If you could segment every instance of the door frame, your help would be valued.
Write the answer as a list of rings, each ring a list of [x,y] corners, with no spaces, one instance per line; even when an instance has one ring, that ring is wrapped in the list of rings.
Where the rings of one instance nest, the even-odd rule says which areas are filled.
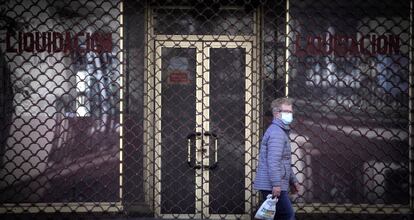
[[[187,36],[184,40],[182,36],[158,36],[148,48],[150,56],[145,83],[146,95],[145,99],[147,106],[145,110],[145,118],[150,120],[144,120],[145,141],[144,152],[146,156],[144,162],[144,166],[151,169],[144,171],[144,178],[149,180],[144,186],[149,204],[152,204],[152,209],[157,217],[168,218],[179,218],[186,219],[207,217],[210,219],[220,219],[224,216],[228,219],[250,219],[251,210],[256,200],[256,196],[252,190],[253,171],[255,164],[255,154],[257,146],[256,142],[260,135],[256,131],[259,126],[257,105],[258,101],[258,88],[256,67],[256,63],[253,58],[255,53],[253,41],[247,41],[254,39],[250,36],[236,36],[232,37],[226,36],[212,36],[208,35],[198,36]],[[196,92],[196,112],[203,112],[200,114],[196,115],[196,124],[202,124],[201,130],[195,130],[198,132],[209,131],[209,123],[202,120],[204,116],[209,116],[209,107],[203,109],[202,106],[209,103],[209,96],[202,97],[202,94],[209,94],[209,84],[203,85],[203,78],[209,79],[209,60],[210,48],[245,48],[246,79],[245,84],[246,91],[245,96],[245,109],[246,115],[245,122],[246,126],[245,133],[245,190],[245,214],[209,214],[209,207],[204,204],[209,204],[209,193],[208,184],[197,184],[209,178],[209,171],[196,170],[196,214],[161,214],[161,197],[159,193],[161,189],[161,160],[160,156],[161,150],[161,95],[156,95],[161,89],[161,51],[163,47],[170,48],[196,48],[196,72],[201,74],[201,78],[197,73],[196,82],[196,88],[202,88],[200,92]],[[244,41],[235,41],[235,39],[242,40]],[[217,42],[217,38],[221,40]]]
[[[260,76],[264,69],[263,65],[260,65],[263,61],[261,54],[263,54],[263,41],[260,40],[263,33],[263,28],[262,7],[254,11],[253,18],[253,33],[250,35],[170,35],[164,35],[156,34],[154,28],[155,26],[154,9],[159,6],[149,6],[144,9],[145,25],[145,44],[144,53],[146,56],[144,60],[144,95],[143,148],[143,183],[145,203],[153,213],[156,213],[155,206],[155,160],[155,114],[154,109],[156,108],[155,99],[155,41],[172,41],[176,42],[189,41],[198,41],[241,42],[250,42],[252,46],[252,97],[250,101],[251,105],[251,114],[252,120],[249,126],[252,132],[251,137],[251,160],[246,164],[251,166],[251,177],[250,181],[254,180],[257,163],[257,157],[259,149],[260,135],[262,108],[260,104],[262,99],[262,93],[260,88],[262,87],[262,77]],[[252,208],[256,206],[259,202],[259,193],[252,190],[253,186],[251,185],[246,188],[251,193],[251,197],[248,199],[250,207],[246,207],[246,213],[253,212]],[[243,10],[243,7],[229,7],[232,9]],[[186,218],[194,218],[201,217],[192,215]],[[172,6],[172,8],[180,8],[180,6]],[[249,215],[246,219],[250,219]]]
[[[192,48],[196,49],[196,72],[195,76],[196,86],[196,104],[196,124],[201,124],[200,122],[203,116],[198,113],[202,111],[202,105],[203,101],[197,88],[200,88],[200,82],[202,87],[203,70],[202,65],[204,56],[202,56],[202,45],[198,43],[185,42],[159,41],[155,41],[155,51],[154,58],[155,68],[154,72],[155,80],[154,84],[155,88],[154,100],[157,107],[154,110],[154,140],[155,144],[153,149],[155,150],[153,159],[155,168],[154,173],[154,206],[155,216],[168,219],[175,218],[192,218],[201,219],[202,217],[201,213],[196,212],[201,209],[201,201],[197,201],[197,199],[201,194],[202,188],[200,188],[200,182],[202,182],[202,173],[200,170],[196,170],[195,175],[196,180],[195,181],[195,213],[179,214],[161,214],[161,172],[162,166],[161,162],[162,146],[162,137],[161,133],[162,127],[161,123],[162,119],[162,93],[161,95],[162,87],[162,48]],[[200,145],[200,139],[196,139],[196,145]],[[196,131],[200,132],[199,128],[196,127]]]

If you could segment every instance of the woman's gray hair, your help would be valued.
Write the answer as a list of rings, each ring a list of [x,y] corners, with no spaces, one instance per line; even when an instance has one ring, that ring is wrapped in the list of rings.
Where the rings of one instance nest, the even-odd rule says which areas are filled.
[[[278,98],[272,101],[271,105],[271,109],[273,113],[275,112],[279,112],[281,108],[281,107],[283,104],[286,105],[293,105],[293,100],[290,98],[284,97],[280,97],[282,98]]]

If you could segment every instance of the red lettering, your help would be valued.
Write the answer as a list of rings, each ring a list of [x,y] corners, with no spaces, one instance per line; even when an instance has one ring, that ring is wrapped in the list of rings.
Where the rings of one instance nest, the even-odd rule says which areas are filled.
[[[309,54],[316,55],[322,55],[322,37],[320,36],[316,36],[314,37],[308,37],[308,49],[307,49]]]
[[[304,51],[301,47],[301,35],[299,34],[297,34],[295,41],[295,46],[294,55],[299,57],[303,57],[305,55]]]
[[[71,52],[72,50],[71,37],[69,32],[65,32],[65,40],[64,49],[64,53]]]
[[[53,32],[53,51],[54,53],[61,52],[63,49],[63,36],[62,34],[57,32]]]
[[[96,33],[95,43],[96,51],[98,54],[101,53],[102,53],[102,48],[103,50],[102,43],[102,33]]]
[[[34,37],[32,33],[30,32],[26,33],[24,33],[23,36],[23,44],[24,42],[23,47],[24,51],[29,52],[33,52],[34,48]]]
[[[47,32],[48,41],[47,45],[47,49],[49,53],[51,52],[52,44],[52,33],[51,32]]]
[[[306,54],[309,55],[316,55],[316,51],[314,45],[314,37],[312,36],[307,36]]]
[[[80,36],[84,36],[84,32],[80,32],[74,36],[73,43],[74,46],[72,46],[76,49],[74,50],[79,52],[80,53],[86,52],[85,51],[84,49],[80,47],[79,42],[79,38]]]
[[[47,40],[46,42],[47,37],[47,33],[45,33],[35,32],[35,39],[36,51],[39,52],[44,52],[46,49]],[[41,40],[40,38],[41,36]]]
[[[11,46],[11,41],[10,39],[11,37],[9,32],[7,32],[6,35],[6,52],[17,52],[17,49]]]
[[[23,51],[22,44],[23,46],[22,38],[22,34],[23,36],[22,32],[19,32],[18,37],[18,49],[19,47],[18,53],[21,53]]]
[[[376,41],[376,36],[375,34],[371,36],[371,55],[376,55],[377,53],[376,49],[376,45],[377,39]]]
[[[98,54],[102,52],[102,44],[101,46],[102,37],[100,33],[93,33],[91,39],[91,47],[92,51],[98,53]]]
[[[70,32],[67,31],[62,33],[58,32],[14,32],[16,33],[6,32],[5,47],[6,52],[22,53],[23,52],[42,52],[55,53],[59,52],[70,53],[75,50],[81,53],[88,51],[92,51],[98,53],[111,53],[113,48],[112,33],[87,33],[81,32],[77,34],[72,38]],[[85,41],[81,38],[86,36]]]
[[[86,50],[87,52],[91,51],[91,38],[90,33],[86,33],[86,41],[85,42],[86,46]]]
[[[390,35],[389,38],[388,43],[389,41],[388,52],[390,54],[399,54],[400,52],[400,40],[398,36],[394,35]]]
[[[113,44],[112,43],[112,33],[105,33],[103,36],[102,40],[103,42],[102,41],[103,52],[106,52],[111,53],[112,51]]]
[[[90,38],[90,43],[91,51],[95,52],[96,48],[95,44],[96,42],[95,43],[96,39],[96,33],[92,33],[92,36]]]
[[[359,51],[358,49],[358,45],[357,41],[355,37],[350,37],[351,43],[350,48],[349,46],[349,51],[351,55],[358,55]]]
[[[337,35],[334,39],[334,51],[335,55],[340,56],[345,56],[346,52],[346,46],[347,36]]]
[[[377,52],[380,54],[385,55],[387,53],[388,49],[388,40],[387,36],[383,35],[382,35],[377,38]]]
[[[361,38],[359,42],[360,50],[362,54],[366,55],[370,55],[370,52],[369,51],[365,46],[364,42],[367,37],[369,40],[369,36],[361,36]]]
[[[334,36],[329,33],[328,33],[325,40],[324,39],[322,47],[323,49],[323,55],[327,55],[331,54],[333,50],[333,46]]]

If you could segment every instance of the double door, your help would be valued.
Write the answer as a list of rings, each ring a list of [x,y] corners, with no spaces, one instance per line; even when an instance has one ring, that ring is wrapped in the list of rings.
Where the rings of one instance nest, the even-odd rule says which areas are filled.
[[[251,183],[252,175],[251,163],[252,139],[252,94],[253,90],[252,79],[252,44],[248,42],[171,41],[155,41],[154,115],[155,119],[154,144],[155,149],[154,154],[154,206],[157,217],[168,218],[219,219],[249,219],[252,199]]]

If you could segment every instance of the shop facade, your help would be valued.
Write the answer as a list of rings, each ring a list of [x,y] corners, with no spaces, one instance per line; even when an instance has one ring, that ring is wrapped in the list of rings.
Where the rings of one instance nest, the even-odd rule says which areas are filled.
[[[315,1],[311,0],[259,1],[234,0],[230,1],[120,1],[110,0],[88,1],[5,1],[0,10],[1,58],[0,212],[6,216],[43,214],[50,215],[85,215],[150,216],[167,219],[251,219],[259,204],[259,193],[253,189],[258,152],[262,135],[272,119],[269,103],[280,96],[294,99],[294,120],[290,137],[292,146],[293,168],[302,186],[301,192],[291,196],[299,219],[367,218],[380,219],[408,219],[413,211],[413,136],[412,132],[413,42],[413,1]]]

